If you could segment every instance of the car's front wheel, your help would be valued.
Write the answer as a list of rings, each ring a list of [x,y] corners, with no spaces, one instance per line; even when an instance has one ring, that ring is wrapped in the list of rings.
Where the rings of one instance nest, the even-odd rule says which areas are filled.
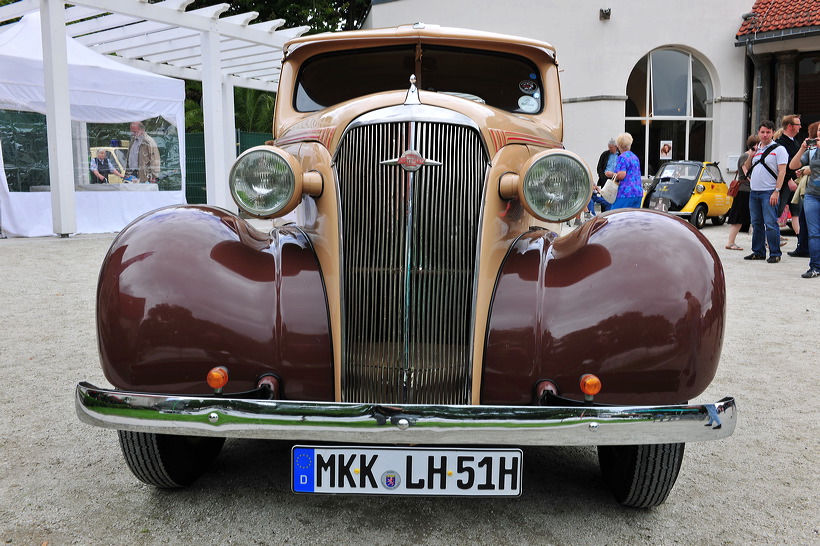
[[[205,472],[217,457],[226,439],[221,438],[167,435],[126,431],[118,430],[120,445],[126,462],[133,475],[145,483],[161,488],[178,488],[190,485]]]
[[[676,481],[682,462],[685,443],[671,444],[630,445],[624,446],[598,446],[599,463],[605,481],[619,503],[626,506],[638,508],[649,508],[662,504],[668,496]]]
[[[689,222],[699,230],[703,228],[706,222],[706,206],[703,204],[698,204],[689,219]]]

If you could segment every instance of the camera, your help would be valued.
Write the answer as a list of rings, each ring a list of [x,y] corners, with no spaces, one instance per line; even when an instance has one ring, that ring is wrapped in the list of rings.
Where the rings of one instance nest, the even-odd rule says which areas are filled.
[[[809,147],[813,146],[817,146],[817,139],[806,139],[806,146]]]

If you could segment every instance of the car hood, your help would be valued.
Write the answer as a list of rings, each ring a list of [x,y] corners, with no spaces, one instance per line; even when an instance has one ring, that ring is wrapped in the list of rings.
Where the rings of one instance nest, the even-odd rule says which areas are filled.
[[[688,179],[666,178],[657,179],[647,193],[647,198],[666,198],[670,200],[672,204],[678,207],[682,207],[691,199],[696,183],[694,180]]]

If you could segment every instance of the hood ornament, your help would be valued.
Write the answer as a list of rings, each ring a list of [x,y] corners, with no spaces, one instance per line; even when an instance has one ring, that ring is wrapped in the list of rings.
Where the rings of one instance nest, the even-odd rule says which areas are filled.
[[[380,162],[381,165],[400,165],[405,171],[412,172],[416,172],[423,166],[440,166],[443,164],[438,161],[426,159],[417,151],[411,149],[406,151],[399,158],[385,160]]]
[[[406,98],[404,104],[409,105],[420,104],[420,102],[417,88],[415,84],[416,82],[416,76],[412,73],[409,80],[410,82],[410,87],[407,93]]]

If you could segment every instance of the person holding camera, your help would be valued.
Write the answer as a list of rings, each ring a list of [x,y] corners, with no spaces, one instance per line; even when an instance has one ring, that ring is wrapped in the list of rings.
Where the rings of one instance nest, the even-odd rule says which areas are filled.
[[[817,142],[820,137],[820,123],[814,133],[801,144],[798,154],[789,162],[789,167],[796,170],[809,165],[810,172],[805,191],[801,217],[805,217],[808,239],[809,261],[809,269],[800,276],[804,278],[813,278],[820,277],[820,155],[817,151]]]

